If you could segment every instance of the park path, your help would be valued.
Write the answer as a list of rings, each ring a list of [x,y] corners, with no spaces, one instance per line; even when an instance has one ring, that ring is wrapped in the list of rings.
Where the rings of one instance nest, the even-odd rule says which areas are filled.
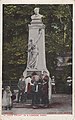
[[[13,106],[12,110],[9,110],[5,111],[7,110],[2,110],[2,114],[13,114],[11,115],[15,114],[13,115],[20,114],[72,114],[72,95],[60,94],[54,94],[53,96],[52,94],[52,99],[50,104],[48,108],[38,107],[40,108],[34,109],[33,109],[30,103],[24,104],[26,103],[21,104],[23,103],[14,103]]]

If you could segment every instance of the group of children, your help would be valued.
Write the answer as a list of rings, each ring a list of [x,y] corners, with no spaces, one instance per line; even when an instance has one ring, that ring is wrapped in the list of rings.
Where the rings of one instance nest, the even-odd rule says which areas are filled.
[[[21,102],[26,102],[27,98],[27,94],[28,96],[30,92],[31,93],[32,105],[33,108],[37,108],[39,105],[43,105],[44,107],[48,107],[49,103],[48,96],[48,88],[49,76],[47,74],[39,75],[35,72],[33,72],[31,76],[27,76],[25,79],[23,75],[22,75],[18,82],[18,91],[19,89],[17,100],[18,104],[21,100]],[[10,89],[10,86],[7,86],[4,91],[3,94],[3,98],[2,103],[3,101],[3,106],[7,111],[7,109],[11,110],[12,106],[12,93]]]
[[[48,87],[49,77],[45,71],[45,74],[41,74],[39,75],[35,72],[33,72],[31,76],[27,76],[25,79],[23,76],[19,79],[18,86],[19,90],[18,97],[18,101],[16,102],[26,102],[27,97],[30,95],[31,95],[33,109],[35,107],[37,107],[41,104],[42,105],[44,105],[44,107],[48,107],[49,102],[48,97]]]
[[[49,79],[48,75],[44,76],[40,76],[38,80],[37,77],[37,75],[38,74],[32,76],[31,84],[32,82],[31,86],[32,90],[31,88],[32,92],[32,107],[35,108],[39,107],[41,105],[44,107],[48,107],[49,103],[48,96],[48,85]]]

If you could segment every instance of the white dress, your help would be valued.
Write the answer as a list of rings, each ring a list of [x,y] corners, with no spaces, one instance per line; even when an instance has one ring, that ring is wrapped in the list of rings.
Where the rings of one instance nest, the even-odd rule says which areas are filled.
[[[11,106],[12,105],[12,101],[11,97],[12,95],[11,91],[8,91],[8,92],[5,90],[4,89],[3,96],[2,105],[5,106]]]

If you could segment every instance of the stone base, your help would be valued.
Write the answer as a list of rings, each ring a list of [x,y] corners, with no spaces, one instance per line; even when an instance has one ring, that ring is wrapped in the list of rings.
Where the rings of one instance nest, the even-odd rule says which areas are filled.
[[[27,71],[27,76],[30,75],[32,75],[33,71]],[[40,75],[41,73],[41,71],[36,71],[35,70],[36,74]]]
[[[49,102],[51,99],[51,80],[49,72],[47,69],[38,69],[40,70],[36,69],[30,69],[26,68],[26,69],[23,73],[23,75],[24,77],[31,76],[34,71],[39,75],[44,73],[43,72],[43,71],[47,72],[47,74],[49,77],[49,88],[48,89],[49,93],[48,97],[49,95]]]
[[[47,72],[47,75],[50,76],[49,73],[50,72],[46,69],[29,69],[27,67],[23,73],[23,75],[24,77],[31,76],[34,71],[39,75],[44,73],[43,72],[43,71]]]

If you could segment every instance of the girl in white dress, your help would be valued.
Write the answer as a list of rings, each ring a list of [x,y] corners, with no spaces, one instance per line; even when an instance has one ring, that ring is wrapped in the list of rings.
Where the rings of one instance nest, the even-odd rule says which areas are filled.
[[[7,86],[3,93],[3,102],[2,100],[3,104],[3,107],[7,110],[8,107],[10,111],[11,110],[12,102],[11,95],[12,97],[12,92],[10,90],[10,86]]]

